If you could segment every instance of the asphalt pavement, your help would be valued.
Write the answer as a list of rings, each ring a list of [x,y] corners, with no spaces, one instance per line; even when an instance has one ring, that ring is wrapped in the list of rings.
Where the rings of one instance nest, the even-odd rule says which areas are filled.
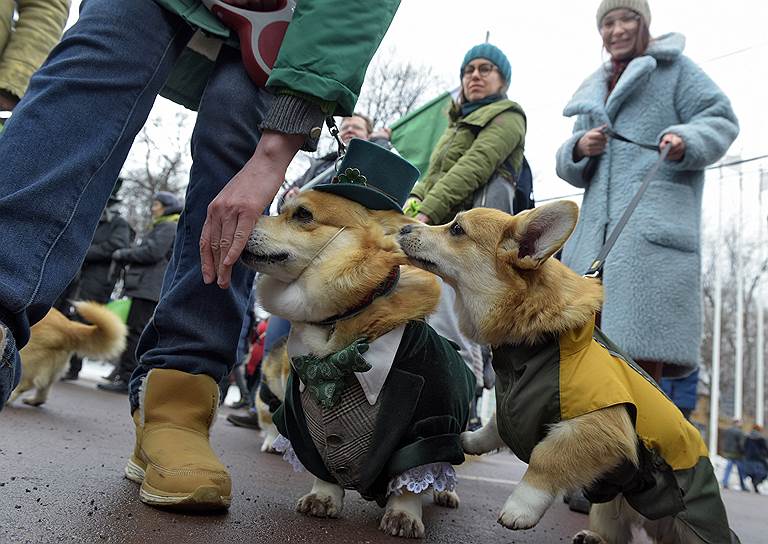
[[[133,430],[126,396],[97,390],[92,379],[84,378],[75,382],[57,383],[47,404],[37,409],[19,403],[0,412],[0,544],[65,542],[166,544],[203,542],[372,544],[402,542],[398,538],[386,536],[376,528],[383,509],[348,492],[341,519],[333,520],[307,518],[293,511],[296,500],[311,488],[311,477],[306,473],[296,473],[280,456],[260,453],[261,436],[255,431],[234,427],[224,419],[231,409],[222,407],[212,433],[212,444],[232,473],[234,488],[232,508],[225,514],[211,516],[178,514],[147,507],[138,500],[138,487],[123,477],[122,469],[133,444]],[[458,469],[461,506],[455,511],[433,505],[430,498],[424,500],[425,543],[569,543],[573,534],[587,525],[587,516],[572,512],[558,500],[534,530],[512,532],[495,523],[499,509],[524,472],[526,465],[507,452],[471,459]],[[744,544],[768,542],[768,499],[764,496],[728,490],[724,494],[731,522]]]

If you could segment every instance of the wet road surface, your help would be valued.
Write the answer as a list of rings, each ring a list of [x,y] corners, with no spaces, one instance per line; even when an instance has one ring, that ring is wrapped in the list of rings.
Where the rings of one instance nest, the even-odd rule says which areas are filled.
[[[138,487],[123,477],[122,469],[133,446],[133,429],[126,396],[96,390],[94,382],[82,379],[74,383],[57,383],[47,404],[37,409],[19,403],[0,412],[0,543],[52,543],[56,542],[169,544],[193,542],[302,543],[395,543],[403,540],[386,536],[376,528],[383,509],[348,492],[341,519],[331,520],[308,518],[294,512],[295,500],[311,488],[311,477],[306,473],[295,473],[280,456],[260,453],[261,438],[258,432],[233,426],[223,419],[231,410],[221,409],[212,433],[212,445],[232,473],[234,488],[232,506],[228,513],[214,516],[186,515],[162,511],[145,506],[138,499]],[[508,531],[496,523],[497,513],[526,466],[507,452],[473,459],[459,468],[460,509],[450,510],[433,505],[430,499],[424,501],[425,543],[569,543],[571,535],[588,524],[586,516],[568,511],[567,505],[558,500],[535,529],[519,532]],[[726,490],[725,495],[731,521],[744,544],[766,542],[768,503],[766,497]]]

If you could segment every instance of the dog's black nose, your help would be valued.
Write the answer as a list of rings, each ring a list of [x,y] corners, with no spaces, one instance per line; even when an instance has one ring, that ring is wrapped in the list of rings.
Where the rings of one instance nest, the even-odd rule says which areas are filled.
[[[406,225],[400,229],[400,235],[405,235],[411,233],[413,229],[413,225]]]

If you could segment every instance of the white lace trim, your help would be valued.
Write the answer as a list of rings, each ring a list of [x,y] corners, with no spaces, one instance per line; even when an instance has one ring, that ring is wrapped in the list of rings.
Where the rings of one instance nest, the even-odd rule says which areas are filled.
[[[419,494],[431,486],[434,490],[439,492],[446,491],[453,491],[456,486],[456,474],[452,464],[445,462],[439,462],[418,466],[410,469],[393,478],[388,485],[388,494],[402,495],[402,487],[413,493]]]
[[[303,472],[305,469],[301,462],[298,458],[289,440],[285,437],[279,434],[272,443],[272,447],[278,452],[283,454],[282,457],[285,461],[289,462],[295,472]]]

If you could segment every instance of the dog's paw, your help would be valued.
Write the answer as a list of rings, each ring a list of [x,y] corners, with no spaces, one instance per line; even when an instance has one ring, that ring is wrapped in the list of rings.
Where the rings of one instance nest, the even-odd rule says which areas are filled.
[[[310,492],[299,499],[296,506],[296,511],[303,514],[315,517],[324,518],[338,518],[342,509],[342,504],[338,502],[331,495],[322,495],[314,492]]]
[[[434,503],[437,505],[449,508],[455,509],[459,507],[460,502],[458,494],[454,491],[434,491],[433,496]]]
[[[272,445],[273,441],[272,437],[267,437],[263,442],[260,449],[262,453],[281,454],[275,449],[274,449]]]
[[[386,510],[379,525],[380,530],[389,535],[407,538],[423,538],[425,533],[424,523],[421,520],[406,512],[397,510]]]
[[[553,498],[550,494],[526,484],[522,482],[507,500],[498,518],[498,523],[509,529],[518,530],[529,529],[535,526],[539,521],[551,503]]]
[[[21,400],[24,404],[35,407],[39,407],[46,402],[43,400],[37,400],[33,398],[32,399],[28,398],[25,398]]]
[[[572,540],[572,544],[606,544],[606,541],[598,534],[588,530],[583,530],[574,535]]]

